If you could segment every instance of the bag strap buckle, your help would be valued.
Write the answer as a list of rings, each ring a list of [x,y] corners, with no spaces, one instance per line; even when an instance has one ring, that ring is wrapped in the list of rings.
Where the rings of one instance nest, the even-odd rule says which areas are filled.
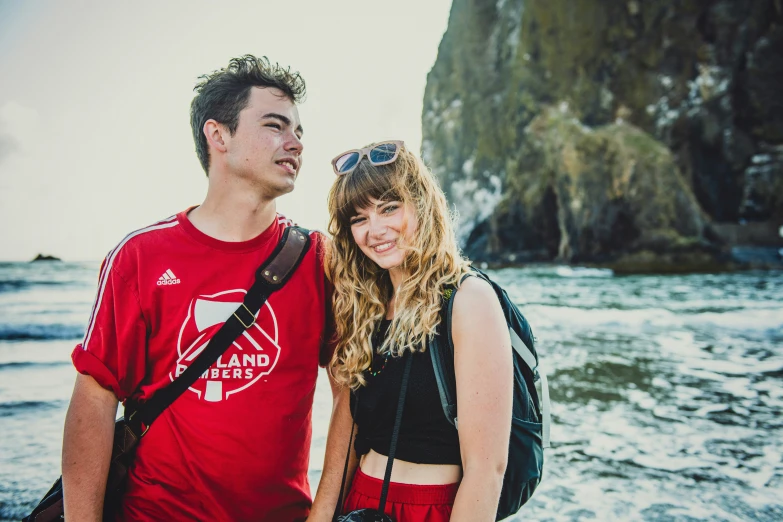
[[[256,318],[250,309],[242,302],[241,308],[236,309],[238,310],[233,313],[233,315],[243,326],[246,329],[250,328],[255,322]],[[246,311],[250,318],[249,320],[249,324],[245,324],[247,323],[236,313],[241,311],[243,309]]]
[[[139,433],[139,438],[143,437],[147,432],[152,424],[146,424],[146,426],[143,422],[139,422],[140,426],[144,428],[140,434]],[[129,422],[133,420],[133,418],[138,412],[138,410],[134,410],[127,419]],[[134,431],[135,431],[132,427],[130,428]]]

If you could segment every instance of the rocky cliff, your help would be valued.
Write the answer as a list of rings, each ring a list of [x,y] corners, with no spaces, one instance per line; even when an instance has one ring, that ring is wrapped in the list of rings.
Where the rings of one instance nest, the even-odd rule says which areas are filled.
[[[711,264],[725,241],[720,224],[762,222],[778,226],[783,218],[783,0],[680,0],[676,1],[528,0],[454,0],[449,22],[428,80],[424,99],[422,156],[435,172],[460,215],[459,234],[468,255],[474,259],[501,262],[530,260],[685,265]]]

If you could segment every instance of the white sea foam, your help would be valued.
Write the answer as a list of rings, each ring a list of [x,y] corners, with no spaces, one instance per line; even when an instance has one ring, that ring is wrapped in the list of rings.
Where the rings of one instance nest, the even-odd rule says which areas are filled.
[[[774,358],[762,361],[759,361],[754,358],[736,357],[728,359],[717,359],[707,356],[701,356],[699,363],[705,371],[709,371],[717,374],[739,376],[749,374],[773,373],[783,370],[783,359],[779,358]]]
[[[638,390],[631,389],[624,392],[630,403],[635,404],[645,410],[653,410],[657,404],[656,399],[646,392]]]
[[[688,319],[688,324],[709,324],[722,329],[741,330],[747,331],[752,330],[760,331],[773,330],[780,330],[783,334],[783,307],[776,308],[741,310],[720,313],[710,312],[690,315]]]
[[[659,455],[640,455],[633,458],[633,462],[643,467],[672,472],[679,472],[688,469],[712,467],[700,459],[692,457],[661,458]]]
[[[659,308],[618,309],[606,308],[581,308],[562,306],[540,305],[526,305],[524,314],[537,317],[537,325],[551,326],[566,324],[573,327],[636,328],[647,326],[662,328],[667,328],[671,331],[682,328],[697,328],[701,330],[707,327],[716,331],[723,330],[728,333],[739,332],[758,332],[779,331],[783,335],[783,309],[769,309],[735,310],[720,313],[710,312],[691,314]],[[667,342],[675,341],[675,338],[668,338]],[[686,343],[691,344],[693,339],[688,339]],[[686,333],[681,330],[677,334]]]
[[[682,324],[682,319],[670,311],[658,308],[638,309],[623,309],[597,308],[593,309],[540,305],[529,305],[525,307],[526,314],[533,315],[545,325],[566,325],[570,327],[618,328],[620,329],[637,328],[647,325],[652,325],[660,327]]]
[[[694,412],[694,415],[702,417],[706,417],[712,413],[716,413],[729,411],[730,407],[729,405],[724,403],[725,404],[711,404],[703,407]]]
[[[758,397],[758,393],[753,387],[751,380],[748,378],[734,378],[722,384],[723,389],[735,397],[747,399],[754,399]]]
[[[598,278],[613,277],[614,273],[611,269],[589,268],[583,267],[558,266],[555,271],[556,274],[561,277],[574,278]]]

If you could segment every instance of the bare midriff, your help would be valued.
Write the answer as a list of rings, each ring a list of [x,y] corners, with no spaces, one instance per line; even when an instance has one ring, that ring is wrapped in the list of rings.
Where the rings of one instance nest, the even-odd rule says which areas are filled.
[[[390,482],[409,484],[430,485],[452,484],[459,482],[462,477],[462,469],[460,465],[444,464],[421,464],[395,459],[394,460]],[[377,479],[383,480],[387,463],[387,457],[371,450],[361,458],[360,467],[364,474]]]

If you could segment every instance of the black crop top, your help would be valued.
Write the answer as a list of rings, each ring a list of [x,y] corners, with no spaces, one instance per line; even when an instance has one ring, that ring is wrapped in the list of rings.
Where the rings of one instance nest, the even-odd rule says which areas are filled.
[[[373,348],[376,352],[372,368],[365,373],[367,384],[351,394],[351,411],[353,412],[358,397],[358,407],[355,420],[358,427],[355,449],[359,456],[366,454],[371,449],[382,455],[388,455],[400,391],[404,363],[407,357],[414,357],[411,370],[395,458],[410,462],[428,464],[461,464],[458,433],[455,427],[448,422],[442,408],[430,354],[426,353],[406,353],[402,358],[380,356],[376,353],[384,338],[380,335],[373,339]],[[390,326],[391,320],[383,320],[378,330],[385,334]]]

